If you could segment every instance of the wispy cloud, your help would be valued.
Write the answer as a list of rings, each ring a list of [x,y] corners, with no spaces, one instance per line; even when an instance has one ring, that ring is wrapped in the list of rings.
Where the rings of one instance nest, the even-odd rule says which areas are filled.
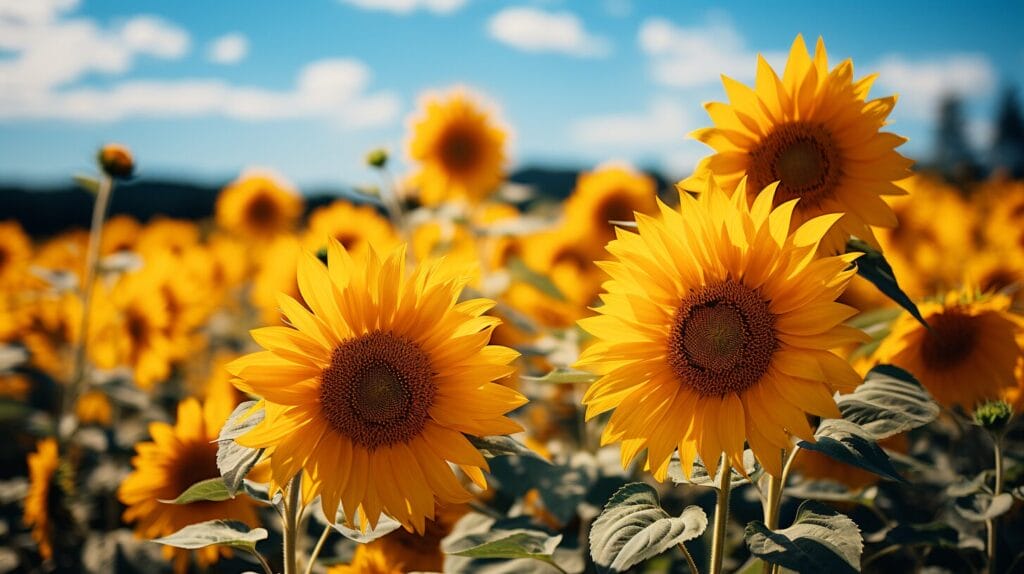
[[[880,90],[898,93],[900,98],[894,113],[917,119],[929,119],[935,116],[939,102],[943,96],[954,95],[964,98],[985,97],[992,94],[997,84],[997,73],[991,61],[985,55],[968,53],[956,53],[923,59],[915,59],[896,54],[883,57],[878,64],[869,69],[873,72],[879,72],[876,84]]]
[[[419,10],[424,10],[440,14],[452,13],[463,7],[469,0],[339,0],[342,2],[362,9],[392,12],[396,14],[409,14]]]
[[[244,34],[237,32],[233,32],[216,38],[208,47],[207,58],[212,62],[225,65],[235,64],[241,61],[247,56],[249,47],[248,39]]]
[[[569,12],[549,12],[529,7],[509,7],[493,15],[488,22],[487,29],[492,38],[511,47],[528,52],[542,52],[559,53],[581,57],[597,57],[609,54],[612,44],[606,39],[592,34],[586,30],[582,22],[576,15]]]
[[[655,82],[661,85],[676,88],[695,88],[718,84],[722,74],[744,81],[752,80],[756,67],[756,52],[748,49],[744,39],[729,19],[721,15],[712,15],[707,22],[692,26],[680,26],[664,18],[656,17],[645,20],[639,29],[638,42],[641,49],[649,58],[650,72]],[[769,53],[764,55],[772,64],[785,62],[785,53]]]

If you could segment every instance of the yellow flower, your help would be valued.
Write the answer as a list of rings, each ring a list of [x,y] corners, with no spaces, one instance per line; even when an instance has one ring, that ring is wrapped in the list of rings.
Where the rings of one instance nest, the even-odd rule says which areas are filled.
[[[18,222],[12,220],[0,222],[0,292],[23,286],[28,279],[28,270],[32,255],[32,243]]]
[[[45,438],[38,443],[36,452],[29,454],[28,459],[30,486],[25,500],[24,519],[25,524],[32,527],[32,536],[39,548],[40,555],[46,560],[52,557],[52,543],[55,533],[50,522],[51,502],[54,489],[59,489],[54,480],[59,463],[57,443],[54,438]]]
[[[127,523],[135,522],[136,536],[149,539],[168,535],[190,524],[216,519],[237,520],[253,527],[258,525],[255,503],[244,494],[219,502],[197,502],[181,505],[159,502],[174,499],[195,483],[220,476],[216,463],[217,444],[213,441],[235,405],[210,398],[203,405],[191,397],[179,403],[175,426],[160,421],[149,424],[152,441],[136,444],[137,455],[132,459],[133,472],[122,482],[117,497],[127,507],[122,517]],[[196,551],[200,565],[208,566],[217,560],[219,555],[230,556],[231,550],[210,546]],[[173,558],[176,572],[187,570],[189,551],[165,546],[163,552],[168,559]]]
[[[602,436],[602,443],[621,442],[624,465],[646,448],[647,467],[658,481],[665,478],[672,453],[678,448],[683,468],[688,473],[697,453],[714,474],[723,453],[740,469],[745,440],[766,469],[777,477],[781,472],[781,450],[789,447],[792,435],[811,442],[815,439],[805,416],[840,417],[832,393],[855,388],[862,380],[847,362],[829,350],[867,338],[861,331],[842,325],[856,310],[835,302],[853,275],[855,254],[815,259],[815,250],[840,214],[812,218],[789,235],[795,204],[792,200],[772,210],[775,188],[769,185],[749,207],[742,182],[732,200],[711,181],[698,200],[684,193],[678,211],[659,203],[661,218],[638,215],[639,234],[622,230],[607,249],[616,260],[598,263],[611,276],[596,317],[582,319],[579,325],[599,339],[584,351],[576,366],[603,375],[584,395],[588,418],[614,409]]]
[[[911,373],[927,388],[938,402],[945,406],[960,406],[969,413],[980,403],[1001,398],[1003,393],[1016,386],[1015,370],[1023,353],[1024,319],[1009,312],[1010,299],[1003,295],[980,295],[969,288],[947,293],[941,301],[924,301],[917,307],[931,328],[927,330],[908,314],[904,313],[875,353],[877,362],[897,365]]]
[[[304,201],[293,189],[268,174],[258,173],[246,174],[227,186],[218,196],[216,204],[216,221],[219,226],[248,239],[267,240],[277,235],[291,230],[301,215]]]
[[[163,286],[162,269],[150,265],[142,270],[125,275],[106,297],[98,293],[97,300],[107,300],[117,307],[118,317],[101,336],[99,344],[92,345],[90,353],[101,368],[112,368],[119,365],[132,367],[135,383],[146,390],[168,378],[174,358],[180,355],[180,349],[186,344],[185,340],[173,336],[177,334],[172,328],[173,317]]]
[[[199,230],[195,223],[183,220],[158,217],[146,224],[141,233],[136,244],[136,251],[145,258],[156,253],[169,252],[174,255],[178,256],[199,244],[200,240]]]
[[[103,426],[109,425],[111,421],[112,411],[112,407],[108,398],[104,392],[96,390],[85,392],[78,398],[75,413],[81,424],[97,424]]]
[[[423,103],[419,116],[413,119],[411,139],[408,144],[409,155],[418,166],[411,178],[412,185],[418,188],[420,200],[424,205],[435,205],[447,200],[465,199],[475,204],[495,190],[502,181],[505,161],[505,131],[497,125],[490,115],[461,90],[445,96],[428,96]]]
[[[990,245],[1010,250],[1017,250],[1024,249],[1024,182],[1007,183],[990,185],[982,195],[989,208],[988,220],[983,230],[983,236]]]
[[[389,251],[399,244],[399,239],[389,221],[378,213],[376,209],[369,205],[356,205],[344,200],[337,200],[329,205],[318,208],[310,215],[308,227],[303,240],[304,249],[315,252],[327,246],[328,238],[332,237],[340,242],[348,250],[353,253],[372,245],[377,251]]]
[[[401,569],[406,572],[443,572],[445,556],[440,547],[442,539],[449,534],[457,521],[469,511],[468,504],[437,506],[434,519],[426,521],[426,528],[423,534],[413,533],[400,529],[368,544],[371,550],[377,550],[392,563],[401,565]]]
[[[549,278],[567,300],[581,309],[593,303],[600,291],[601,284],[607,277],[606,273],[593,262],[605,255],[604,247],[605,241],[599,236],[593,234],[593,228],[585,227],[574,221],[568,221],[554,230],[528,236],[524,240],[524,262],[533,270]]]
[[[713,175],[730,193],[745,175],[748,179],[747,191],[753,196],[773,181],[781,181],[776,196],[776,206],[796,198],[802,199],[792,217],[793,230],[809,219],[825,213],[846,213],[821,244],[824,253],[841,252],[850,234],[875,244],[872,227],[896,227],[896,218],[881,196],[905,193],[894,181],[907,177],[912,162],[894,151],[906,139],[880,130],[897,101],[895,96],[866,101],[868,93],[876,75],[853,81],[853,63],[848,59],[829,71],[825,46],[820,38],[812,60],[801,36],[795,38],[782,80],[760,55],[758,60],[755,90],[724,76],[723,83],[731,104],[710,103],[705,106],[716,127],[697,130],[692,135],[718,152],[702,160],[691,177],[679,183],[686,190],[702,190],[702,181]]]
[[[602,245],[615,238],[614,227],[609,221],[634,221],[634,212],[651,213],[656,209],[655,200],[657,193],[656,182],[647,175],[637,172],[626,166],[607,165],[588,173],[583,173],[579,176],[575,190],[565,204],[565,220],[581,226],[584,234],[594,237]]]
[[[16,401],[24,401],[29,395],[32,386],[28,378],[24,375],[17,373],[0,374],[0,398],[10,399]]]
[[[361,513],[372,526],[383,512],[422,533],[425,519],[434,516],[434,503],[460,503],[472,498],[447,465],[454,462],[481,488],[487,487],[482,471],[489,465],[464,435],[484,436],[517,432],[521,427],[503,415],[527,401],[518,393],[491,381],[511,374],[516,351],[487,344],[497,320],[482,314],[494,304],[481,298],[455,303],[467,278],[442,262],[423,263],[407,278],[404,247],[380,260],[372,249],[353,258],[335,239],[329,244],[327,269],[313,254],[305,253],[297,266],[300,291],[309,309],[284,294],[277,301],[293,327],[268,327],[252,331],[253,338],[268,351],[248,355],[228,365],[240,389],[264,399],[266,419],[238,441],[246,446],[267,448],[275,484],[284,485],[301,471],[306,502],[319,493],[325,515],[334,517],[340,502],[349,518]]]
[[[332,566],[327,570],[327,574],[402,574],[406,571],[403,564],[398,561],[378,546],[359,544],[350,564]]]
[[[128,215],[117,215],[110,218],[104,223],[100,251],[101,255],[108,255],[124,251],[134,251],[137,242],[142,232],[142,225],[135,219]]]
[[[250,300],[261,312],[260,318],[263,323],[280,323],[280,314],[277,303],[278,294],[283,293],[293,297],[300,297],[296,278],[296,265],[301,252],[299,240],[289,234],[276,237],[263,251],[250,291]]]

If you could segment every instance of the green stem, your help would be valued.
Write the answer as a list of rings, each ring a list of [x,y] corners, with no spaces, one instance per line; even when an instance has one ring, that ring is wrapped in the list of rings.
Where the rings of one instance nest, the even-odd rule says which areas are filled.
[[[727,457],[723,457],[721,469],[721,476],[718,484],[716,510],[714,520],[714,527],[710,557],[709,574],[721,574],[723,568],[731,486],[731,466]]]
[[[330,534],[333,530],[332,525],[326,525],[323,532],[318,540],[309,557],[307,566],[305,570],[305,574],[311,574],[316,560]]]
[[[682,552],[687,562],[691,574],[699,574],[699,570],[691,554],[686,547],[684,543],[679,543],[678,546]]]
[[[272,568],[265,558],[257,551],[253,551],[252,553],[257,559],[261,565],[265,573],[266,574],[275,574]]]
[[[766,526],[771,530],[776,530],[779,525],[779,518],[781,502],[783,491],[793,464],[797,455],[801,450],[799,446],[794,446],[792,450],[784,452],[785,460],[781,475],[777,478],[770,475],[769,480],[769,487],[768,502],[765,517]],[[778,565],[774,564],[768,564],[766,574],[776,574],[778,571]]]
[[[300,486],[301,475],[297,473],[288,486],[284,506],[283,545],[284,574],[297,574],[296,545],[298,534],[298,515],[300,500],[301,484]]]
[[[59,426],[63,414],[73,409],[75,402],[85,386],[87,365],[87,345],[93,295],[98,268],[103,226],[114,187],[112,177],[101,173],[92,215],[89,240],[87,250],[84,282],[81,286],[82,313],[79,328],[78,341],[75,347],[72,378],[63,400],[57,403],[62,410],[58,413],[57,422]],[[62,433],[62,439],[73,434],[74,426]]]
[[[996,573],[997,528],[996,517],[986,521],[987,533],[987,571],[991,574]],[[1003,460],[1001,449],[1001,436],[993,436],[993,443],[995,482],[993,493],[993,499],[1001,494],[1003,489]]]

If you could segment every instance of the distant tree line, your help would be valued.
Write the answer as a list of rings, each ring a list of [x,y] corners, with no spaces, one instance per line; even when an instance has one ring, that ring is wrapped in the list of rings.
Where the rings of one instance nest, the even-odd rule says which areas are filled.
[[[923,170],[939,174],[951,182],[966,188],[973,182],[990,177],[1019,179],[1024,177],[1024,120],[1016,88],[1007,88],[1002,94],[994,121],[991,140],[986,149],[975,149],[967,135],[967,127],[963,116],[962,101],[957,95],[946,96],[940,103],[935,136],[935,146],[931,158],[920,166]]]

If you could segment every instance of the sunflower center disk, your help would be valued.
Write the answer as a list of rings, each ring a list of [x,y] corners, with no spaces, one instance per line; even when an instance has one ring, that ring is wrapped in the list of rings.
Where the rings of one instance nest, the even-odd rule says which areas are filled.
[[[388,332],[376,331],[344,342],[333,351],[331,364],[321,374],[320,399],[322,412],[334,430],[349,437],[353,442],[370,450],[401,442],[408,442],[420,434],[426,423],[436,390],[433,371],[427,354],[412,341]]]
[[[955,367],[971,355],[977,343],[979,332],[979,326],[976,318],[954,311],[948,311],[928,318],[931,331],[925,333],[924,340],[922,344],[922,357],[927,367],[934,370],[941,370]]]
[[[792,122],[778,126],[750,152],[750,194],[756,194],[766,186],[776,181],[780,182],[776,195],[776,205],[799,198],[803,205],[815,205],[828,198],[835,192],[842,175],[841,158],[830,133],[820,124],[805,122]]]
[[[741,392],[758,382],[767,370],[777,344],[774,328],[774,316],[758,293],[739,283],[729,280],[694,291],[682,301],[677,311],[669,339],[668,358],[670,366],[680,381],[702,396],[720,396],[734,392]]]
[[[450,129],[443,137],[440,148],[442,161],[446,167],[453,171],[466,171],[472,168],[477,162],[478,144],[473,134],[461,129]]]
[[[256,226],[263,228],[267,228],[272,227],[277,218],[277,207],[272,199],[266,195],[260,195],[252,200],[248,206],[246,219]]]

